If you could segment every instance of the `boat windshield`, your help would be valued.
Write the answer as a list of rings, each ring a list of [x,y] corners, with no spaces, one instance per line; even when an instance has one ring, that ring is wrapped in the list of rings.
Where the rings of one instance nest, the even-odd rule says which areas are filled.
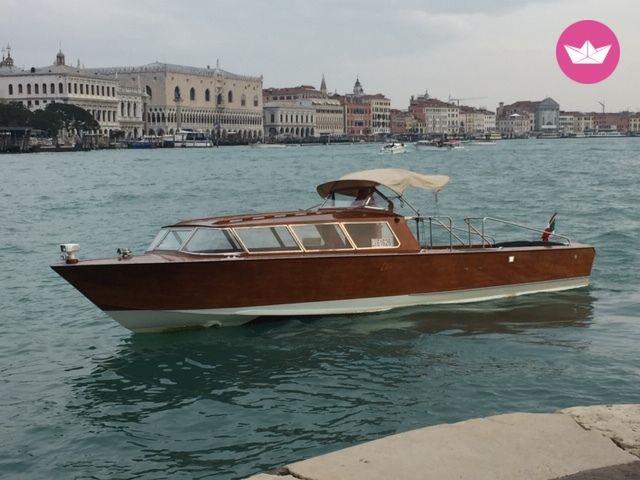
[[[175,251],[180,249],[192,232],[194,228],[173,228],[169,229],[162,229],[151,243],[147,251],[158,250],[164,250]]]
[[[243,244],[250,253],[267,252],[276,252],[299,251],[300,248],[286,226],[275,226],[273,227],[253,227],[235,228],[234,230]]]
[[[349,208],[366,207],[393,210],[393,203],[375,189],[367,188],[336,190],[332,191],[326,198],[320,208]]]
[[[242,248],[227,229],[211,228],[197,228],[195,232],[191,237],[183,248],[184,251],[192,253],[204,253],[208,254],[241,252]]]

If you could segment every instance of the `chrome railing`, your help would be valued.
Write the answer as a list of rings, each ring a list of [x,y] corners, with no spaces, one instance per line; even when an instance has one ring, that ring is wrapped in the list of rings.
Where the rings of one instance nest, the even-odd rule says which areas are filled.
[[[422,246],[421,239],[421,224],[428,220],[429,228],[429,248],[433,248],[434,227],[443,229],[449,233],[449,249],[453,249],[454,244],[454,240],[463,247],[472,247],[472,237],[476,236],[482,239],[483,247],[486,240],[491,247],[491,242],[495,243],[495,241],[491,236],[481,235],[475,228],[467,229],[454,226],[452,218],[448,216],[433,216],[427,217],[417,216],[415,217],[405,217],[406,220],[416,220],[416,232],[418,241]],[[468,234],[469,240],[468,245],[456,232],[463,234]]]
[[[541,234],[545,234],[545,230],[493,217],[468,217],[463,220],[468,225],[469,239],[471,239],[472,232],[482,238],[482,245],[485,249],[485,243],[490,247],[496,242],[492,238],[486,235],[486,226],[487,222],[494,222]],[[564,235],[548,232],[550,237],[554,237],[563,240],[568,245],[572,244],[570,238]],[[481,221],[481,229],[479,232],[477,229],[472,223],[474,221]]]

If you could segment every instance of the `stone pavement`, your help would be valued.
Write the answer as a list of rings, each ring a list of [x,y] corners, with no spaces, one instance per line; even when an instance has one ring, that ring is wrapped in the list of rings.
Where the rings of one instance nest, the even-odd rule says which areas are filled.
[[[253,476],[249,480],[394,480],[513,480],[517,479],[538,480],[605,480],[640,479],[640,462],[637,457],[640,447],[640,405],[577,407],[549,414],[514,413],[433,426],[393,435],[303,461],[292,463],[273,472]]]

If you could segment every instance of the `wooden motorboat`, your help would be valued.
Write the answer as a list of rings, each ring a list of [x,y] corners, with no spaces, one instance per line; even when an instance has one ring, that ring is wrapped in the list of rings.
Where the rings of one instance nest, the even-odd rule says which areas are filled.
[[[539,292],[563,290],[588,286],[595,249],[546,230],[542,240],[521,240],[499,243],[488,234],[489,224],[496,223],[538,236],[541,230],[490,217],[465,219],[465,229],[457,229],[449,217],[424,217],[401,197],[408,186],[439,192],[449,180],[447,176],[421,174],[397,169],[381,169],[352,173],[316,187],[324,202],[308,210],[189,219],[162,228],[145,253],[136,256],[121,248],[114,259],[78,260],[77,244],[62,244],[63,261],[51,267],[97,306],[126,327],[137,332],[161,331],[179,328],[240,325],[260,317],[365,313],[419,305],[478,301]],[[436,227],[445,234],[445,242],[439,245],[433,240]],[[413,215],[400,214],[400,205],[408,205]]]

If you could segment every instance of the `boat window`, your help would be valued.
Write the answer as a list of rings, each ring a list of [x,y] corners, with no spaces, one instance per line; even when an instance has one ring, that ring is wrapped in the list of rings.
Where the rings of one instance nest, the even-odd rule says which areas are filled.
[[[354,242],[357,248],[391,248],[396,247],[400,244],[386,221],[371,223],[346,223],[344,225],[349,235]]]
[[[167,234],[168,233],[168,229],[161,229],[151,243],[147,249],[147,251],[151,251],[155,249],[157,246]]]
[[[354,248],[350,244],[341,228],[335,224],[309,224],[307,225],[292,225],[291,227],[303,246],[307,250],[335,250],[350,249]]]
[[[298,245],[287,228],[284,226],[277,226],[273,227],[259,227],[237,228],[234,230],[248,251],[254,253],[261,252],[297,251],[301,250]]]
[[[168,233],[153,247],[153,250],[179,250],[182,245],[189,236],[194,229],[168,229]]]
[[[224,229],[208,228],[198,228],[194,234],[183,248],[184,251],[195,253],[228,253],[242,251],[241,247],[228,230]]]

